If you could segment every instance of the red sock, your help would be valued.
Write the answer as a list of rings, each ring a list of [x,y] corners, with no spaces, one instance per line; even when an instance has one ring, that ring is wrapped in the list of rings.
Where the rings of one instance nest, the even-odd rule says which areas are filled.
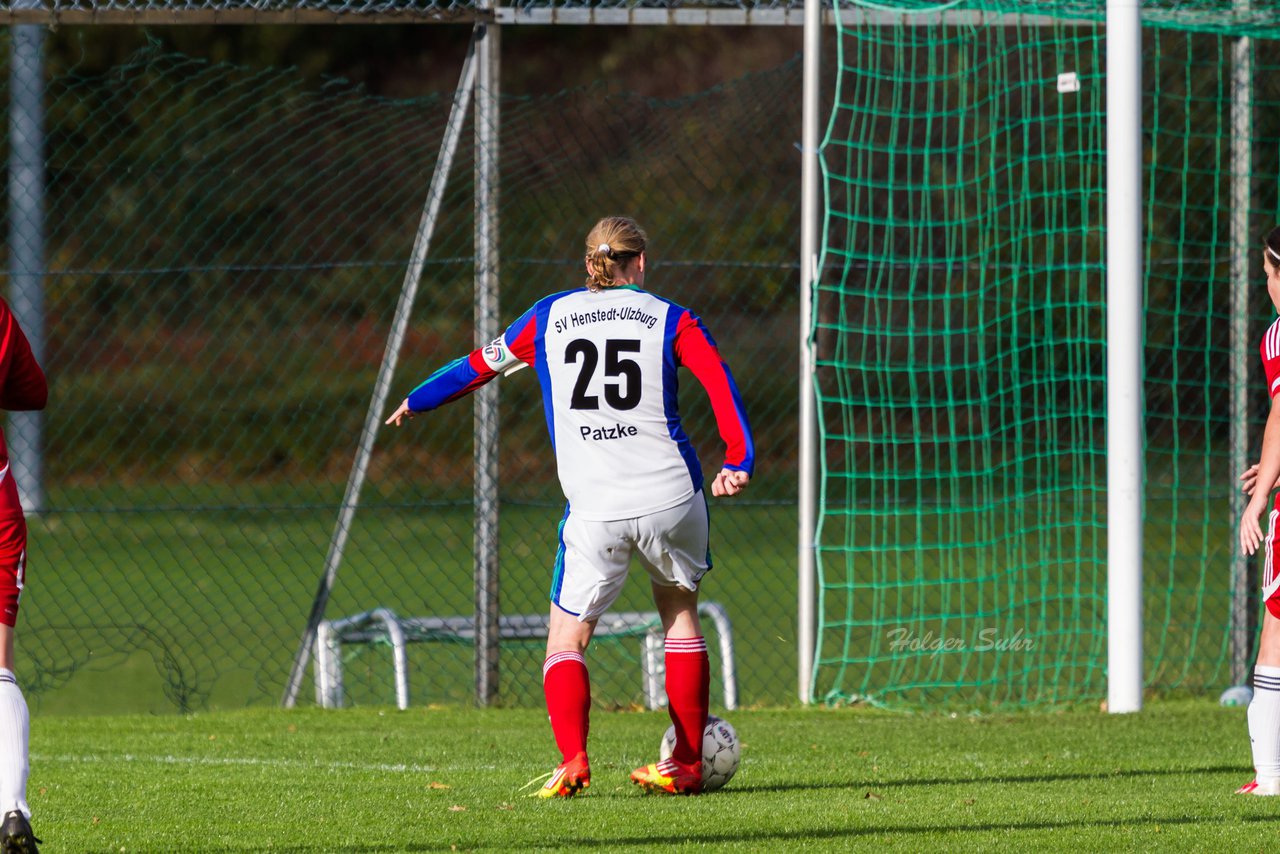
[[[704,637],[665,639],[666,690],[669,704],[669,715],[676,728],[676,742],[671,758],[687,766],[701,764],[703,736],[709,710],[709,661]]]
[[[589,725],[590,689],[588,674],[583,655],[572,650],[552,654],[545,660],[543,670],[546,703],[555,739],[564,761],[568,761],[581,752],[585,752]]]

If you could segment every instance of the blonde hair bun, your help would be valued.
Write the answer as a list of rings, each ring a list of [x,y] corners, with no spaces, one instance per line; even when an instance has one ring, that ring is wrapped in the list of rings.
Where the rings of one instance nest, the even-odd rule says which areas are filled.
[[[645,252],[647,241],[646,235],[633,218],[622,216],[611,216],[600,219],[588,234],[586,242],[587,252],[586,261],[590,275],[585,284],[588,289],[595,291],[615,286],[619,268],[624,267],[634,258]]]

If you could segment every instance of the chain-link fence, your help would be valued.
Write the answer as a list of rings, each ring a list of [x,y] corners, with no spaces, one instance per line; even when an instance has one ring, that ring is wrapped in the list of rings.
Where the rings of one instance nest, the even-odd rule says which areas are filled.
[[[0,16],[15,24],[180,24],[451,23],[490,19],[506,23],[546,24],[727,25],[755,24],[772,25],[801,23],[804,3],[799,0],[701,0],[695,3],[670,0],[528,0],[505,5],[464,0],[179,0],[21,0],[0,5]]]
[[[152,49],[97,76],[70,74],[46,81],[46,366],[52,389],[43,438],[46,500],[31,522],[31,561],[18,634],[24,684],[44,709],[182,709],[278,702],[315,593],[453,96],[388,100],[339,82],[310,86],[291,71],[252,70]],[[747,499],[712,507],[714,570],[703,595],[724,605],[734,628],[741,702],[784,703],[795,686],[795,390],[800,64],[795,61],[691,97],[663,102],[599,87],[501,102],[500,315],[508,323],[539,296],[580,283],[580,242],[596,217],[622,211],[636,216],[651,234],[649,289],[700,312],[738,377],[757,436],[759,471]],[[472,412],[463,402],[380,436],[327,614],[334,619],[383,606],[403,616],[472,614]],[[501,610],[504,615],[545,614],[558,524],[563,511],[535,378],[529,371],[501,381]],[[470,120],[446,192],[392,393],[395,402],[432,370],[473,347],[473,157]],[[470,643],[430,642],[410,649],[412,702],[469,701],[474,692]],[[591,658],[595,696],[607,706],[642,702],[639,638],[597,643]],[[346,649],[346,698],[354,702],[394,702],[391,657],[385,646]],[[498,703],[540,702],[540,642],[509,641],[502,648]],[[680,393],[688,427],[707,469],[719,466],[719,440],[702,391],[690,378]],[[648,585],[633,578],[616,608],[651,610]]]
[[[53,395],[43,425],[44,499],[31,521],[31,566],[18,635],[24,682],[44,709],[172,709],[274,702],[280,698],[322,569],[453,97],[383,99],[338,81],[313,85],[291,71],[239,67],[151,49],[96,75],[67,73],[45,80],[43,350]],[[713,505],[714,570],[704,596],[724,605],[734,628],[741,702],[787,703],[795,692],[796,365],[801,71],[796,61],[680,100],[642,99],[603,86],[501,102],[500,317],[509,322],[540,295],[577,284],[584,231],[602,213],[632,213],[651,232],[651,289],[700,312],[735,370],[756,431],[761,466],[746,500]],[[946,559],[920,562],[914,528],[893,520],[905,491],[880,504],[851,501],[849,586],[873,593],[827,614],[837,624],[871,602],[877,626],[923,613],[910,584],[934,585],[937,566],[951,566],[955,591],[999,577],[1009,632],[1057,605],[1079,639],[1080,671],[1023,666],[1050,700],[1096,695],[1103,675],[1101,251],[1101,31],[1078,20],[1101,17],[1097,8],[1007,3],[985,11],[1063,15],[1056,21],[1001,20],[1001,35],[974,35],[983,17],[932,24],[951,41],[995,46],[957,52],[989,75],[1010,63],[1010,47],[1039,39],[1032,75],[1012,75],[1007,111],[975,98],[1059,182],[1077,179],[1084,221],[1043,221],[1042,185],[1001,188],[971,212],[1000,223],[989,252],[972,252],[974,277],[996,275],[989,258],[1006,255],[1013,311],[992,315],[1046,345],[1043,364],[1010,349],[996,363],[973,357],[955,333],[986,298],[934,282],[885,288],[909,316],[913,298],[937,297],[939,328],[962,349],[949,370],[984,384],[999,370],[1018,374],[1023,399],[991,424],[1041,430],[1047,453],[1022,456],[1030,495],[1048,478],[1085,498],[1032,539],[1016,519],[983,529],[959,513],[935,538]],[[1234,187],[1231,65],[1238,34],[1260,34],[1258,17],[1207,3],[1148,9],[1146,127],[1148,131],[1146,644],[1150,687],[1199,691],[1226,686],[1242,655],[1230,649],[1232,526],[1227,377],[1239,352],[1227,330],[1239,307],[1228,285]],[[472,411],[464,402],[380,436],[327,615],[333,619],[384,607],[406,617],[473,613]],[[561,507],[534,376],[501,379],[501,614],[543,614]],[[392,393],[392,403],[432,370],[473,347],[473,155],[469,123],[441,211]],[[1258,234],[1275,219],[1273,40],[1252,45],[1249,229]],[[410,647],[411,701],[469,701],[473,694],[473,646],[464,639],[438,639]],[[918,482],[920,429],[871,430],[855,405],[831,409],[868,452],[859,470],[899,490]],[[622,707],[643,701],[640,638],[601,639],[591,654],[597,700]],[[1055,136],[1029,133],[1027,92],[1039,104],[1075,97],[1082,171],[1052,171]],[[360,643],[343,650],[346,701],[393,702],[391,651]],[[819,316],[819,356],[860,365],[875,338],[904,331],[865,311],[837,330]],[[538,703],[541,642],[509,639],[502,647],[498,703]],[[866,23],[858,6],[847,23],[870,45],[889,34],[926,56],[951,50],[911,19]],[[682,409],[707,469],[717,464],[718,438],[700,389],[686,381]],[[886,168],[903,155],[903,122],[878,130],[851,111],[850,139],[862,134]],[[939,165],[930,134],[963,137],[944,96],[921,122],[920,164]],[[907,75],[891,54],[854,64],[872,91]],[[895,219],[903,270],[917,271],[918,217]],[[869,655],[866,639],[846,634],[823,648],[847,663]],[[928,446],[938,482],[958,483],[944,456],[958,450],[943,437]],[[648,585],[634,578],[616,609],[648,610]],[[848,196],[884,204],[883,186],[854,177]],[[885,667],[934,666],[928,650],[885,658]],[[1028,263],[1047,274],[1043,294],[1018,291]],[[1075,399],[1051,397],[1048,368],[1070,378]],[[1248,312],[1254,337],[1268,314],[1255,293]],[[945,601],[969,607],[969,620],[988,617],[986,599]],[[1086,88],[1074,95],[1053,86],[1064,69]],[[975,544],[993,572],[965,573]],[[855,540],[862,524],[881,525],[882,541]],[[1065,258],[1073,263],[1075,295],[1062,296]],[[992,180],[1023,173],[1029,161],[1018,157]],[[897,366],[893,352],[852,375]],[[9,433],[20,456],[32,424]],[[977,78],[948,65],[962,92]],[[930,81],[939,67],[922,61],[915,70]],[[899,178],[949,180],[926,169]],[[860,394],[853,384],[833,390],[846,401]],[[1014,564],[1032,585],[1008,584]],[[1016,510],[1038,525],[1035,507]]]

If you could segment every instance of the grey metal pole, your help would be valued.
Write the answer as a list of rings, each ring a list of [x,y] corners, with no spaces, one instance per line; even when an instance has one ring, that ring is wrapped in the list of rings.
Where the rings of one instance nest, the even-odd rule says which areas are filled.
[[[477,705],[487,706],[497,699],[499,670],[499,484],[498,473],[499,383],[492,383],[476,392],[474,404],[474,495],[475,693]],[[494,22],[478,26],[478,61],[475,109],[475,224],[474,228],[475,276],[474,321],[477,347],[499,336],[498,236],[499,232],[499,163],[500,27]]]
[[[1108,710],[1112,713],[1136,712],[1142,708],[1143,674],[1143,535],[1142,312],[1143,308],[1142,125],[1142,49],[1141,12],[1138,0],[1108,0],[1106,18],[1106,187],[1106,311],[1108,638],[1107,660]]]
[[[1250,464],[1248,388],[1250,357],[1248,283],[1251,259],[1256,255],[1248,232],[1251,196],[1252,162],[1251,158],[1253,78],[1251,43],[1249,37],[1238,37],[1233,46],[1232,123],[1232,211],[1230,253],[1230,301],[1231,467],[1229,483]],[[1232,599],[1230,629],[1232,685],[1246,685],[1249,677],[1251,638],[1249,560],[1240,550],[1235,550],[1231,568],[1231,591]],[[1230,505],[1232,531],[1243,513],[1247,496],[1233,488]]]
[[[811,703],[816,645],[816,561],[815,548],[817,492],[816,405],[813,383],[815,358],[812,325],[814,294],[818,277],[819,131],[818,119],[821,28],[821,0],[806,0],[804,27],[802,153],[799,339],[800,345],[799,384],[798,561],[798,617],[797,628],[798,694],[802,703]]]
[[[16,319],[25,332],[37,361],[43,366],[45,353],[44,240],[45,175],[44,170],[44,28],[39,25],[20,25],[11,27],[9,193],[10,304]],[[43,412],[15,412],[9,413],[7,434],[10,462],[24,512],[38,512],[46,506],[43,458]]]
[[[366,475],[378,428],[381,424],[392,380],[425,263],[454,157],[470,105],[475,76],[476,29],[472,36],[435,167],[387,342],[340,509],[327,554],[325,567],[301,641],[294,660],[281,704],[288,708],[295,705],[302,681],[340,564]]]

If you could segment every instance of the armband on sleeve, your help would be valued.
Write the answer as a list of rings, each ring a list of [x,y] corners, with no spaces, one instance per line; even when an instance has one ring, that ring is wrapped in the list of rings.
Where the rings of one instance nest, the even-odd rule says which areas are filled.
[[[492,370],[505,376],[510,374],[526,366],[524,362],[515,355],[507,345],[504,337],[500,336],[481,349],[481,355],[485,364]]]

